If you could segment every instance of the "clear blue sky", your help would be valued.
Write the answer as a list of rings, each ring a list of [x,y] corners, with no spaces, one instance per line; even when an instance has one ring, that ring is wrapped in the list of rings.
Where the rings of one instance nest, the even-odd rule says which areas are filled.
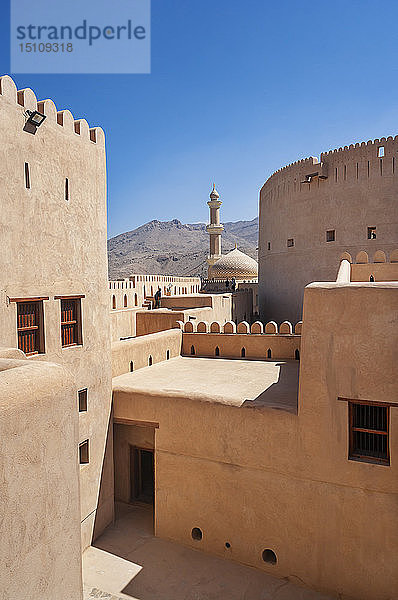
[[[258,190],[274,170],[294,160],[349,143],[398,133],[398,105],[397,52],[398,5],[397,0],[312,2],[253,0],[152,0],[152,75],[13,75],[19,88],[32,87],[39,99],[52,98],[59,109],[69,108],[76,118],[85,117],[91,125],[101,125],[107,134],[109,236],[131,229],[152,219],[166,220],[177,218],[184,222],[206,221],[208,216],[207,199],[213,180],[223,199],[222,216],[223,221],[254,218],[258,211]],[[0,72],[9,73],[8,20],[2,10],[0,46]]]

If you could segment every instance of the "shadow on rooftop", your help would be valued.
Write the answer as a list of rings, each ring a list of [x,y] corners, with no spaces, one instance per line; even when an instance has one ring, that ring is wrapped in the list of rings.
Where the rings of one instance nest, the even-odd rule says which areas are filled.
[[[299,371],[299,362],[295,360],[286,361],[275,364],[279,367],[279,376],[278,381],[274,383],[262,392],[253,400],[246,399],[241,407],[248,408],[270,408],[285,411],[297,415],[298,413],[298,393]]]

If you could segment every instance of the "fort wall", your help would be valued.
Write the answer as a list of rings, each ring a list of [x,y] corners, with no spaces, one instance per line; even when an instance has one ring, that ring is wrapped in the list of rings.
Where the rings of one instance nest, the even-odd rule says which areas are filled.
[[[185,277],[171,276],[134,274],[127,278],[109,281],[108,286],[110,294],[110,305],[112,310],[126,308],[142,307],[146,300],[152,300],[155,293],[160,288],[163,297],[172,296],[181,296],[199,293],[201,285],[201,281],[199,277]]]
[[[177,328],[127,340],[117,341],[112,344],[112,377],[113,377],[142,368],[173,358],[181,354],[182,333]]]
[[[304,286],[314,281],[334,281],[340,255],[346,250],[353,256],[363,249],[371,256],[378,250],[383,250],[389,261],[389,253],[397,247],[398,233],[396,202],[398,183],[398,136],[348,146],[321,154],[320,161],[313,157],[298,161],[277,171],[266,181],[260,192],[259,237],[259,285],[260,317],[264,320],[271,318],[286,318],[295,321],[301,318]]]
[[[266,324],[266,330],[272,329],[276,333],[264,333],[264,325],[258,321],[250,327],[246,322],[239,323],[237,328],[233,322],[229,322],[223,326],[218,322],[201,322],[196,324],[188,322],[184,324],[182,355],[189,356],[261,360],[272,359],[300,359],[300,345],[301,337],[300,333],[293,333],[292,325],[286,321],[281,328],[286,333],[278,333],[278,326],[273,322]],[[301,324],[297,324],[296,331],[301,331]]]
[[[180,543],[261,569],[275,576],[292,580],[325,593],[335,593],[345,600],[388,600],[396,595],[398,580],[395,559],[398,552],[398,523],[396,514],[398,435],[398,407],[390,408],[390,466],[349,459],[349,423],[347,399],[385,403],[396,401],[398,390],[395,372],[397,332],[392,326],[397,317],[398,283],[348,283],[316,283],[306,288],[302,331],[298,414],[265,407],[247,400],[238,407],[211,401],[211,393],[206,402],[187,396],[136,391],[132,394],[121,385],[114,388],[115,418],[159,424],[154,433],[156,486],[155,499],[155,534]],[[264,550],[275,552],[276,562],[264,560]],[[286,374],[282,364],[277,385],[283,387]],[[191,533],[194,527],[201,528],[202,539],[193,539]],[[270,335],[246,334],[246,338],[263,339]],[[194,340],[203,337],[200,333],[185,334]],[[192,359],[192,369],[202,359]],[[230,337],[238,339],[241,334],[231,332]],[[224,334],[214,334],[214,339],[221,339]]]
[[[0,181],[2,249],[0,260],[2,280],[0,295],[0,345],[18,347],[17,318],[17,300],[41,298],[43,331],[41,352],[28,357],[29,362],[52,361],[68,367],[75,377],[76,413],[79,417],[79,443],[89,439],[90,462],[80,467],[82,539],[83,548],[90,544],[98,509],[105,525],[113,520],[113,475],[109,473],[108,495],[97,503],[110,414],[111,394],[111,375],[106,240],[106,191],[105,138],[101,127],[90,128],[84,119],[75,119],[67,109],[59,111],[51,100],[37,101],[32,89],[18,90],[10,77],[0,77]],[[64,297],[77,299],[80,307],[81,339],[72,345],[61,346],[61,304]],[[27,110],[39,110],[47,117],[34,134],[26,130]],[[77,391],[82,389],[88,389],[88,410],[78,413]]]
[[[0,498],[0,533],[1,589],[3,598],[26,598],[45,600],[60,598],[82,600],[82,582],[80,552],[80,535],[79,469],[77,460],[79,435],[75,383],[67,369],[55,364],[28,360],[17,350],[1,348],[0,353],[0,468],[2,475]]]

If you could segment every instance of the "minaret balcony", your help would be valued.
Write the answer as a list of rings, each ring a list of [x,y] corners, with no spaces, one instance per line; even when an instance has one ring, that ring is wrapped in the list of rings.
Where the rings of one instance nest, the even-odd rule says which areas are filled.
[[[212,234],[216,234],[220,235],[224,230],[224,226],[221,224],[208,224],[207,226],[206,224],[206,229],[207,233]]]
[[[210,208],[217,208],[217,209],[221,207],[222,203],[223,202],[217,199],[213,199],[207,202],[207,203]]]

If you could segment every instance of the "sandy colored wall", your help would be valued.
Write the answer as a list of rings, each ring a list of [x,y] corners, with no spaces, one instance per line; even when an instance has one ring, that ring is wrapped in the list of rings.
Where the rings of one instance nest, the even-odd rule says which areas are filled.
[[[379,263],[357,264],[351,264],[351,281],[356,282],[360,281],[367,282],[370,280],[370,276],[373,276],[374,281],[398,281],[398,262],[396,263]]]
[[[136,336],[143,336],[171,329],[176,326],[177,321],[185,321],[184,313],[165,309],[155,309],[157,310],[145,311],[141,311],[136,314]]]
[[[134,339],[115,342],[112,345],[112,376],[114,377],[130,371],[130,364],[132,360],[134,370],[149,366],[148,363],[149,356],[152,356],[153,364],[163,361],[167,359],[167,349],[170,353],[170,358],[180,355],[181,351],[182,337],[182,332],[177,329],[172,329],[145,336],[141,336]]]
[[[201,294],[196,296],[174,297],[162,298],[161,303],[161,307],[168,308],[175,310],[183,310],[187,316],[196,316],[198,320],[218,320],[224,323],[232,318],[232,294]],[[205,312],[200,312],[201,307]],[[211,311],[206,309],[211,308]]]
[[[69,111],[59,112],[50,100],[38,106],[48,116],[35,135],[23,131],[25,121],[24,110],[37,108],[36,98],[30,89],[18,95],[24,106],[18,103],[15,86],[9,78],[2,78],[0,85],[0,129],[2,142],[0,149],[0,228],[2,232],[0,312],[0,344],[17,347],[16,304],[8,298],[50,297],[44,302],[45,354],[29,358],[30,362],[50,360],[67,366],[75,376],[75,391],[88,387],[88,411],[79,415],[79,442],[90,438],[90,463],[81,472],[81,513],[83,548],[90,543],[97,509],[97,501],[111,404],[111,374],[106,239],[106,178],[104,134],[99,127],[89,131],[86,121],[75,122]],[[60,301],[53,296],[81,294],[83,345],[62,348],[60,334]],[[99,509],[105,522],[113,521],[113,477],[108,480],[108,493]],[[30,189],[25,189],[24,162],[30,165]],[[66,176],[69,180],[69,200],[65,200],[64,189]],[[79,125],[80,135],[75,131]]]
[[[201,294],[199,295],[184,296],[162,297],[161,300],[161,306],[165,308],[178,309],[196,308],[205,307],[213,307],[213,296],[209,295]]]
[[[137,308],[127,309],[111,310],[110,315],[111,339],[112,342],[120,340],[121,337],[136,336],[136,312],[143,309]]]
[[[136,335],[140,336],[170,329],[176,326],[177,321],[185,322],[192,319],[195,323],[205,320],[210,321],[216,320],[223,324],[232,318],[232,302],[231,295],[221,295],[211,295],[162,298],[162,308],[153,310],[142,310],[136,313]]]
[[[294,321],[301,319],[304,286],[314,281],[335,281],[340,255],[347,250],[353,257],[361,250],[366,250],[371,258],[376,250],[384,250],[387,255],[397,247],[398,227],[395,200],[398,190],[398,169],[395,163],[398,146],[398,136],[348,147],[320,155],[324,170],[314,159],[304,159],[275,172],[266,182],[260,192],[259,235],[259,286],[260,316],[262,320],[280,320],[287,319]],[[310,184],[302,184],[306,176],[317,171],[327,175],[326,179],[313,178]],[[376,226],[377,239],[367,240],[367,226]],[[336,230],[336,241],[326,243],[326,230]],[[380,160],[378,156],[378,146],[385,146],[385,156],[382,160],[382,175],[380,169]],[[287,248],[287,238],[294,238],[295,246]],[[268,241],[272,247],[268,251]]]
[[[398,309],[398,287],[394,284],[372,284],[367,286],[323,284],[306,290],[301,358],[299,412],[297,416],[279,410],[252,408],[246,404],[239,408],[195,401],[190,398],[172,398],[114,390],[115,416],[160,423],[155,433],[156,477],[156,531],[157,535],[265,570],[274,575],[291,579],[324,592],[337,592],[343,599],[372,600],[391,600],[398,591],[398,577],[395,558],[398,553],[398,521],[396,507],[398,472],[398,409],[391,408],[390,437],[391,463],[390,467],[348,460],[348,406],[337,397],[379,401],[396,400],[398,393],[395,365],[397,329],[393,327]],[[273,549],[279,560],[275,566],[262,561],[262,550]],[[191,539],[192,527],[200,527],[204,533],[201,543]]]
[[[35,361],[6,359],[0,358],[0,470],[2,474],[0,497],[0,560],[2,567],[0,577],[0,597],[9,599],[54,600],[60,598],[82,600],[82,590],[80,550],[80,526],[77,401],[75,383],[67,370],[58,365]]]
[[[154,450],[154,428],[148,427],[139,427],[128,425],[114,424],[114,452],[115,474],[115,500],[125,502],[130,502],[131,498],[130,479],[130,447],[133,446],[150,450]]]
[[[115,304],[117,309],[126,308],[141,307],[147,297],[152,297],[159,287],[164,298],[169,292],[169,287],[171,284],[170,293],[174,296],[198,293],[200,291],[201,281],[199,277],[183,277],[171,276],[149,275],[141,275],[137,274],[124,279],[108,281],[110,305],[111,310]]]
[[[195,333],[187,333],[183,332],[183,338],[182,355],[191,355],[191,347],[193,346],[195,350],[195,355],[202,357],[214,357],[216,347],[219,347],[219,356],[222,358],[241,358],[241,353],[243,346],[245,349],[245,357],[249,359],[266,359],[268,355],[268,350],[271,350],[271,358],[275,359],[290,358],[294,359],[296,350],[300,350],[301,335],[286,335],[278,334],[274,335],[262,334],[257,335],[253,334]]]

